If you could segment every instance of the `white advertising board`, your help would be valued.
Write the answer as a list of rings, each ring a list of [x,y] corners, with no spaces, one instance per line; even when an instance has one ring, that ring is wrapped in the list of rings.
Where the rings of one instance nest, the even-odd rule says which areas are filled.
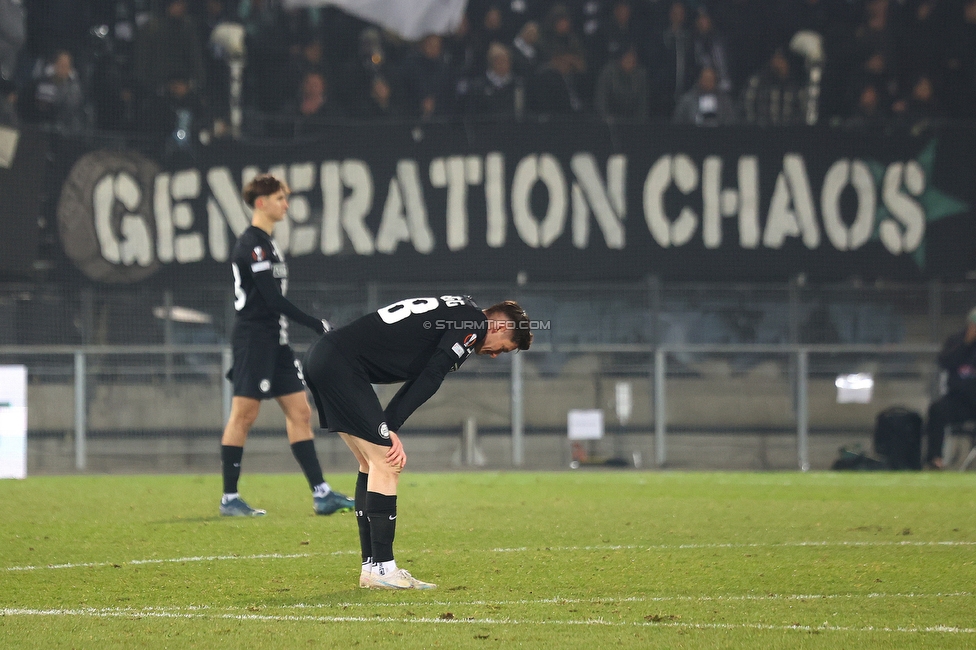
[[[27,467],[26,461],[27,441],[27,367],[22,365],[0,366],[0,478],[25,478]]]
[[[604,428],[603,411],[599,409],[575,409],[568,411],[568,436],[570,440],[591,440],[602,439],[604,432]]]

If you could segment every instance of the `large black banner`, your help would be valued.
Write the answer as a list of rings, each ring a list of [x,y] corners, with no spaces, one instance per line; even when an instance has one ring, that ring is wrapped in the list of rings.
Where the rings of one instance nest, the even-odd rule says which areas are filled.
[[[365,125],[334,127],[318,140],[283,144],[219,142],[169,161],[126,151],[90,150],[79,142],[65,167],[57,213],[64,253],[89,278],[105,282],[223,278],[234,237],[249,224],[250,213],[240,199],[240,187],[257,172],[270,171],[286,178],[292,189],[289,219],[275,233],[296,277],[306,280],[513,280],[521,270],[533,281],[635,279],[654,274],[668,280],[779,281],[803,272],[810,280],[960,278],[976,268],[976,130],[955,128],[914,135],[905,132],[867,133],[822,128],[782,130],[548,123],[544,124],[436,124],[417,126]]]
[[[40,207],[48,152],[46,135],[30,130],[21,130],[0,126],[0,225],[2,229],[0,236],[0,279],[29,279],[34,273],[34,265],[38,250]]]

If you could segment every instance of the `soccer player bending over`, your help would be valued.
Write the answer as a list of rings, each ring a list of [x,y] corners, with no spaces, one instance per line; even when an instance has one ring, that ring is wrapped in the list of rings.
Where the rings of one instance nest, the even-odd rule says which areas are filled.
[[[294,455],[301,467],[313,492],[313,508],[316,514],[323,515],[352,510],[354,504],[351,499],[331,489],[325,480],[315,451],[310,422],[311,411],[306,397],[301,368],[289,344],[288,320],[296,321],[320,334],[328,329],[328,323],[305,313],[286,298],[288,275],[287,263],[272,236],[274,225],[286,218],[289,188],[284,182],[266,173],[256,177],[244,187],[243,198],[253,209],[252,223],[237,240],[232,255],[236,315],[233,333],[233,365],[228,375],[234,389],[230,416],[223,433],[221,452],[223,483],[223,494],[219,511],[222,516],[258,516],[266,514],[264,510],[252,508],[237,494],[244,444],[264,399],[275,398],[285,414],[287,435]]]
[[[393,550],[397,513],[397,484],[407,457],[397,432],[408,417],[437,391],[448,372],[456,370],[471,353],[490,356],[529,348],[532,340],[531,325],[522,307],[510,300],[482,310],[467,296],[447,296],[406,299],[390,305],[320,337],[308,350],[305,363],[305,378],[317,407],[322,428],[339,433],[360,464],[354,501],[362,553],[360,587],[387,589],[430,589],[436,585],[413,578],[408,571],[396,567]],[[383,410],[371,385],[405,382]]]

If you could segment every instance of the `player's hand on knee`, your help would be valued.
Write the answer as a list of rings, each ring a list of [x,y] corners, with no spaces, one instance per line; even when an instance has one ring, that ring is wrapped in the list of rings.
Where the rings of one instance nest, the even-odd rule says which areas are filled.
[[[396,433],[390,431],[390,438],[393,444],[387,455],[387,460],[390,464],[392,466],[398,469],[402,469],[405,466],[407,458],[405,451],[401,442]]]

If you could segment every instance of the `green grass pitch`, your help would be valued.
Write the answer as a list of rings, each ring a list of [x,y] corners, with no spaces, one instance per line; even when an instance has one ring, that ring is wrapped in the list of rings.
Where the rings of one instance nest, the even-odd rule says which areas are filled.
[[[259,519],[218,518],[219,476],[104,476],[42,477],[0,482],[0,648],[588,648],[976,648],[976,475],[953,473],[697,473],[612,471],[404,474],[401,481],[396,549],[398,564],[439,587],[426,593],[360,590],[358,540],[352,513],[316,518],[301,475],[244,475],[241,487],[245,499],[270,513]],[[352,493],[353,474],[329,476],[337,490]]]

